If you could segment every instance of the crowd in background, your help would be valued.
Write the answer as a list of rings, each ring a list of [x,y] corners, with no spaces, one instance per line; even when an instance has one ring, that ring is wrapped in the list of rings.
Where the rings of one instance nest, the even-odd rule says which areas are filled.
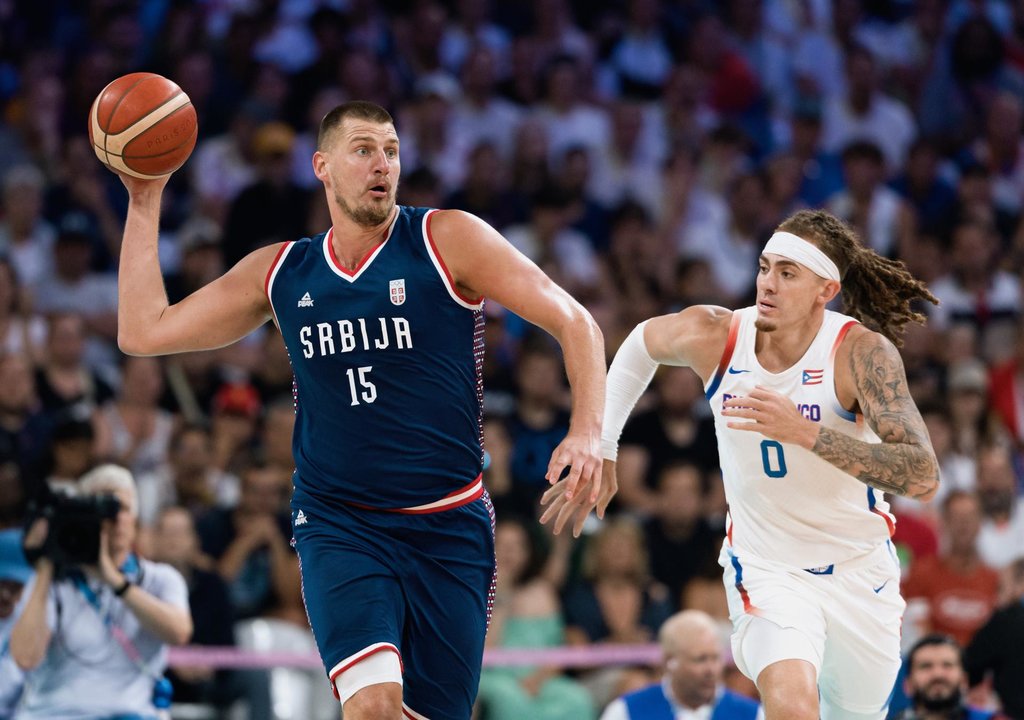
[[[228,348],[166,358],[124,358],[116,344],[116,265],[128,198],[118,178],[98,162],[87,135],[88,107],[105,84],[127,71],[159,71],[182,86],[198,112],[200,137],[191,159],[170,181],[161,220],[160,257],[172,303],[202,286],[254,248],[325,232],[331,220],[310,163],[320,117],[342,100],[371,99],[393,112],[401,142],[401,204],[465,209],[485,219],[586,305],[604,332],[609,359],[637,321],[702,302],[740,308],[752,299],[758,254],[777,223],[797,209],[822,206],[851,224],[868,247],[904,261],[941,301],[925,326],[909,326],[902,350],[911,391],[924,416],[942,469],[939,496],[929,503],[893,501],[908,607],[906,646],[928,631],[948,632],[967,651],[973,701],[1024,718],[1020,669],[1024,573],[1024,0],[552,0],[506,3],[483,0],[52,0],[0,5],[0,529],[18,527],[40,483],[73,491],[77,477],[103,460],[123,464],[138,482],[141,554],[179,567],[189,580],[197,644],[232,644],[235,623],[270,618],[302,631],[306,626],[288,520],[294,397],[288,356],[273,324]],[[607,520],[589,522],[582,542],[545,534],[535,522],[549,454],[567,431],[568,393],[557,345],[497,305],[487,304],[485,378],[486,482],[497,506],[499,581],[491,646],[651,642],[663,621],[680,608],[704,609],[728,632],[728,613],[717,560],[726,512],[713,428],[699,379],[687,369],[663,368],[624,432],[618,466],[621,489]],[[480,703],[532,718],[595,717],[616,694],[656,676],[650,668],[523,672],[485,669]],[[178,672],[179,698],[227,703],[247,686],[202,668]],[[745,693],[754,689],[733,669],[725,679]]]

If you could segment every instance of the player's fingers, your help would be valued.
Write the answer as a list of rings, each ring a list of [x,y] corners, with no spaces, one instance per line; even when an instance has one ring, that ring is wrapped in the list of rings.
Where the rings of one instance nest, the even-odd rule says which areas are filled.
[[[556,534],[560,533],[581,503],[580,499],[581,495],[566,501],[561,509],[555,522],[554,530]]]
[[[745,408],[727,408],[723,410],[723,414],[732,417],[755,419],[763,416],[759,410],[743,407]]]
[[[543,494],[540,501],[541,505],[546,505],[553,500],[562,496],[565,491],[565,487],[564,483],[559,483],[547,489]]]
[[[576,515],[576,519],[573,526],[573,534],[574,538],[578,538],[582,531],[584,525],[594,507],[594,503],[588,503],[582,507]]]
[[[574,459],[569,466],[569,473],[566,479],[567,486],[566,495],[570,498],[575,497],[578,485],[582,489],[580,481],[584,467],[584,462]]]
[[[617,491],[616,482],[613,478],[609,478],[605,481],[601,496],[597,505],[597,516],[603,520],[607,508]]]
[[[761,432],[763,428],[760,423],[754,422],[731,422],[727,423],[727,428],[733,429],[749,431]]]

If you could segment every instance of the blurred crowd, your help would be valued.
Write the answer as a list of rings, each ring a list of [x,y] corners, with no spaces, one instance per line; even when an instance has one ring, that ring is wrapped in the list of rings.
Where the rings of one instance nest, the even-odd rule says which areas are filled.
[[[310,161],[320,117],[341,101],[366,98],[391,110],[401,139],[401,204],[465,209],[485,219],[586,305],[604,330],[609,359],[636,322],[699,302],[741,307],[752,299],[757,256],[776,224],[797,209],[822,206],[854,226],[866,246],[903,261],[941,299],[925,326],[910,326],[902,350],[911,390],[925,417],[941,467],[940,495],[928,504],[894,501],[907,604],[906,648],[929,632],[949,633],[966,653],[972,703],[1023,718],[1024,565],[1024,0],[540,0],[516,3],[473,0],[47,0],[0,6],[0,529],[20,527],[27,504],[42,485],[73,491],[80,475],[104,460],[129,467],[137,482],[141,555],[176,565],[189,580],[197,644],[224,645],[256,619],[306,630],[288,518],[293,417],[291,369],[281,339],[271,324],[227,349],[163,358],[124,358],[116,344],[116,266],[128,195],[91,149],[85,121],[94,96],[119,74],[142,70],[163,73],[186,90],[199,116],[199,143],[164,195],[160,257],[172,303],[205,284],[254,248],[324,232],[331,221]],[[487,483],[498,513],[499,584],[491,646],[652,642],[664,620],[680,609],[700,609],[716,620],[727,648],[728,613],[717,560],[726,512],[712,422],[699,380],[690,370],[663,368],[626,429],[618,461],[621,489],[607,520],[588,523],[581,543],[545,535],[535,524],[549,454],[568,429],[568,393],[556,345],[500,306],[488,304],[484,371]],[[486,670],[480,712],[494,717],[593,718],[618,694],[658,678],[652,667],[576,672],[539,667],[528,673]],[[237,697],[219,674],[200,668],[178,673],[179,697],[221,705]],[[723,681],[742,693],[756,690],[728,666]]]

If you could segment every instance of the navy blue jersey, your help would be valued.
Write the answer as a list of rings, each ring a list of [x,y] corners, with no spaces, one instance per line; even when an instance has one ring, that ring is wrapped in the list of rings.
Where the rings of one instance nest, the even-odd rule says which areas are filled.
[[[329,233],[285,244],[267,276],[266,290],[294,370],[297,414],[293,442],[297,492],[329,503],[338,501],[374,508],[426,512],[475,499],[480,496],[483,334],[482,300],[460,296],[429,235],[429,209],[401,207],[384,241],[349,272],[335,260]]]

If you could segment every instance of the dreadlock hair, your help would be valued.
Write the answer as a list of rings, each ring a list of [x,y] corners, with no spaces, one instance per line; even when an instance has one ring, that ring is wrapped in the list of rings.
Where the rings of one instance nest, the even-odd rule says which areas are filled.
[[[833,215],[821,210],[801,210],[784,220],[777,229],[795,234],[814,244],[836,263],[840,273],[845,312],[886,337],[898,347],[902,346],[903,326],[912,321],[924,324],[927,318],[910,307],[914,300],[925,300],[937,305],[939,301],[922,282],[912,276],[902,261],[888,259],[863,246],[854,231]]]

